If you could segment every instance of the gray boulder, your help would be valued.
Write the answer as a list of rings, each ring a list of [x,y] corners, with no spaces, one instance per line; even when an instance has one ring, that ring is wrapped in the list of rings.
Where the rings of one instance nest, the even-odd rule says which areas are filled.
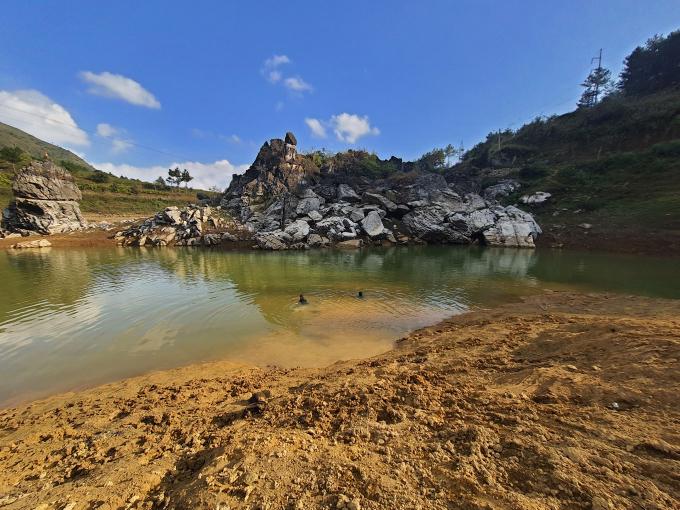
[[[312,211],[319,211],[320,207],[325,201],[317,195],[310,189],[306,189],[300,196],[300,199],[297,205],[296,210],[296,216],[300,217],[301,216],[307,215]]]
[[[14,231],[21,229],[38,232],[44,235],[78,230],[87,227],[87,222],[82,215],[77,202],[71,201],[39,200],[19,198],[10,201],[9,207],[2,211],[2,228]]]
[[[297,142],[296,138],[292,132],[287,132],[285,136],[285,143],[288,144],[293,145],[297,145]]]
[[[285,228],[284,232],[289,235],[293,237],[294,240],[306,238],[305,237],[309,234],[310,230],[308,223],[302,220],[297,220]]]
[[[308,245],[311,247],[317,247],[322,245],[323,241],[321,236],[317,234],[309,234],[307,240]]]
[[[340,184],[337,189],[336,197],[340,201],[351,203],[356,203],[361,202],[361,197],[355,192],[353,188],[346,184]]]
[[[362,203],[367,204],[374,204],[379,206],[385,209],[388,213],[393,213],[397,211],[397,205],[393,202],[386,198],[381,195],[372,193],[365,192],[361,198]]]
[[[313,210],[308,213],[308,217],[309,217],[311,221],[315,222],[320,221],[324,218],[323,217],[318,211]]]
[[[500,181],[495,185],[487,187],[484,191],[483,195],[484,199],[488,201],[492,201],[496,200],[500,197],[508,196],[517,189],[521,187],[521,185],[515,181],[510,179],[505,179]]]
[[[436,206],[429,206],[416,209],[403,217],[402,222],[409,232],[413,236],[434,244],[467,244],[471,242],[470,232],[465,222],[460,223],[460,217],[456,216],[453,217],[454,223],[447,222],[449,211]]]
[[[541,232],[540,226],[536,223],[532,215],[511,206],[505,208],[499,207],[493,208],[493,212],[498,218],[494,226],[483,232],[484,243],[490,246],[518,247],[535,248],[535,239]]]
[[[528,205],[539,204],[546,202],[552,195],[550,193],[538,191],[531,195],[525,195],[521,198],[521,202]]]
[[[372,239],[378,239],[383,236],[384,226],[379,215],[376,211],[371,211],[361,222],[361,225],[366,234]]]

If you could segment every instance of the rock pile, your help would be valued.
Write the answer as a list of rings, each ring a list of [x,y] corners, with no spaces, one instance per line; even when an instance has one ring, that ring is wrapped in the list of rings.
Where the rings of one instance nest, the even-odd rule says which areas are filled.
[[[56,165],[49,159],[44,161],[34,161],[26,167],[15,177],[12,187],[15,198],[2,213],[2,228],[14,232],[37,232],[41,234],[50,234],[78,230],[87,227],[87,222],[82,215],[77,202],[82,199],[82,195],[70,173]]]
[[[124,231],[117,232],[114,237],[118,245],[127,246],[166,246],[171,244],[181,246],[195,246],[203,244],[207,246],[220,244],[222,241],[237,242],[240,238],[228,233],[207,233],[212,230],[222,230],[228,228],[239,230],[245,230],[234,222],[230,222],[216,214],[210,206],[191,205],[180,209],[174,206],[168,207],[139,225]]]

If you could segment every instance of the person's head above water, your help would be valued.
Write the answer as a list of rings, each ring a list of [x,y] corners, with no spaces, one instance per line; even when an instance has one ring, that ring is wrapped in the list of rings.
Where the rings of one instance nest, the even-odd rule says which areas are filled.
[[[301,303],[305,303],[306,305],[307,301],[306,298],[301,294],[300,293],[299,302]]]
[[[361,291],[360,290],[357,297],[359,298],[363,298],[364,296],[363,297],[363,292]]]

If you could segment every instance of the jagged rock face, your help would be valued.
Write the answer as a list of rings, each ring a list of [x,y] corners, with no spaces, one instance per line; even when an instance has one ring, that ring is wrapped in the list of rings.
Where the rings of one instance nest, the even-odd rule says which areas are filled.
[[[69,171],[56,166],[50,159],[45,161],[33,161],[16,176],[12,185],[14,196],[22,198],[40,200],[75,201],[82,199],[82,194]]]
[[[495,225],[487,230],[483,234],[485,244],[492,246],[518,247],[535,248],[534,239],[542,232],[539,226],[535,221],[532,215],[511,206],[505,208],[497,206],[491,209],[497,218]]]
[[[19,198],[11,201],[8,208],[2,211],[2,227],[11,230],[23,229],[38,232],[44,235],[79,230],[88,225],[82,214],[76,201],[39,200]]]
[[[293,134],[289,132],[286,136],[286,140],[273,139],[263,145],[251,167],[243,174],[234,176],[228,191],[233,196],[238,197],[247,204],[258,198],[275,196],[305,187],[309,184],[314,176],[307,173],[304,169],[302,163],[302,157],[297,153],[296,140]]]
[[[340,184],[337,188],[336,195],[338,200],[347,202],[352,203],[357,203],[361,201],[361,197],[355,192],[353,188],[346,184]]]
[[[460,222],[448,223],[448,217],[450,212],[438,206],[426,206],[424,207],[419,207],[412,212],[403,217],[403,223],[411,234],[429,243],[436,244],[468,244],[472,241],[466,226],[462,228]]]

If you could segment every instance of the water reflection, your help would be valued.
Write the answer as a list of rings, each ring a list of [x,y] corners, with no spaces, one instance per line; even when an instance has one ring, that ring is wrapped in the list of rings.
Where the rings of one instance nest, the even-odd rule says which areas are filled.
[[[544,287],[594,291],[621,292],[679,298],[680,278],[673,261],[614,256],[470,247],[426,247],[350,251],[264,252],[227,252],[218,250],[129,248],[8,251],[0,253],[0,405],[90,386],[154,370],[216,359],[237,359],[261,364],[294,365],[320,365],[344,358],[369,356],[388,349],[394,340],[407,331],[476,307],[491,307]],[[298,294],[304,293],[310,304],[302,308],[296,304]],[[355,298],[360,289],[367,296],[362,300]]]

